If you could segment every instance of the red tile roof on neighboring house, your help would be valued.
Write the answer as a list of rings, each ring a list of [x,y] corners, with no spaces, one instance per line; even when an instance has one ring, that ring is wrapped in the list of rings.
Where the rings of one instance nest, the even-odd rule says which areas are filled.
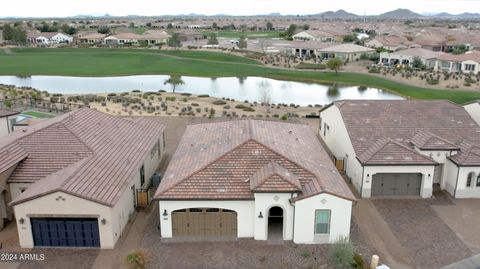
[[[475,62],[480,63],[480,52],[476,51],[469,51],[468,53],[462,54],[457,55],[444,53],[444,54],[439,55],[437,58],[437,60],[447,61],[456,62],[461,62],[468,61],[470,60]]]
[[[314,134],[306,125],[258,120],[236,120],[223,122],[192,125],[188,126],[176,151],[172,158],[154,198],[161,200],[193,200],[197,199],[218,200],[237,200],[254,198],[250,183],[253,177],[254,186],[263,179],[268,184],[264,187],[273,191],[286,191],[298,187],[297,179],[300,183],[301,188],[300,199],[325,192],[349,199],[355,199],[353,195]],[[270,174],[278,175],[269,182]],[[292,175],[288,177],[285,170]]]
[[[463,107],[445,100],[346,100],[333,102],[339,109],[356,154],[360,161],[366,163],[387,144],[389,149],[380,151],[383,164],[407,163],[411,160],[400,160],[401,156],[409,156],[414,162],[429,163],[424,159],[417,159],[421,156],[414,156],[406,150],[412,143],[426,149],[439,149],[436,147],[459,148],[462,143],[467,141],[474,145],[480,145],[480,128],[469,115]]]
[[[160,138],[165,127],[158,120],[151,118],[142,118],[126,119],[113,116],[87,108],[83,108],[78,110],[40,123],[15,132],[0,142],[0,152],[13,147],[16,149],[0,157],[11,156],[18,165],[10,178],[10,182],[35,182],[10,204],[14,205],[57,191],[61,191],[108,206],[113,206],[118,200],[124,191],[132,177],[137,174],[144,160],[154,145]]]

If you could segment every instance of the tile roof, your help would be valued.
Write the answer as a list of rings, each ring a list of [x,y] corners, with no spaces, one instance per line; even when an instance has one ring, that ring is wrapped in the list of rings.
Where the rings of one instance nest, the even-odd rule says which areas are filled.
[[[459,147],[462,142],[467,141],[476,145],[480,145],[480,128],[469,115],[463,107],[445,100],[345,100],[332,103],[339,108],[341,114],[357,156],[363,156],[362,160],[369,160],[364,156],[369,156],[368,151],[372,151],[382,139],[387,139],[406,146],[411,142],[424,146],[432,147],[441,140],[446,145],[451,143],[450,147]],[[396,163],[395,155],[393,151],[391,165]],[[431,136],[424,143],[422,139],[423,135]],[[426,133],[417,133],[421,131]]]
[[[262,192],[294,192],[301,191],[301,185],[298,176],[290,172],[275,162],[271,162],[264,166],[256,172],[249,178],[250,185],[251,191]]]
[[[437,58],[438,60],[455,62],[459,62],[470,61],[468,60],[474,61],[478,63],[480,63],[480,52],[474,51],[470,51],[464,54],[457,54],[459,55],[449,54],[445,53],[438,56]]]
[[[13,133],[0,142],[0,152],[13,146],[17,150],[7,155],[23,161],[18,164],[11,177],[9,182],[35,182],[10,204],[15,205],[55,191],[62,191],[73,195],[109,206],[113,206],[117,202],[133,175],[135,175],[153,146],[162,135],[165,126],[157,120],[152,118],[140,118],[128,119],[116,117],[87,108],[83,108],[78,110],[37,124]]]
[[[326,52],[346,53],[354,53],[367,52],[371,52],[375,51],[374,49],[354,44],[339,44],[341,45],[336,45],[322,49],[319,51]]]
[[[458,150],[461,148],[453,143],[430,132],[421,130],[416,133],[409,141],[418,148],[422,150]]]
[[[398,164],[405,165],[409,164],[416,165],[434,165],[437,163],[429,158],[421,154],[410,148],[405,145],[387,138],[381,138],[370,146],[368,149],[358,156],[358,158],[363,164],[370,165],[375,165]]]
[[[467,142],[463,142],[460,146],[461,149],[460,149],[459,153],[450,157],[450,160],[459,165],[468,166],[479,166],[480,164],[480,146]]]
[[[15,111],[11,110],[5,109],[0,108],[0,118],[10,116],[16,115],[20,113],[20,112]]]
[[[301,187],[300,199],[324,192],[330,193],[348,199],[355,199],[342,177],[338,173],[330,159],[314,134],[306,125],[250,119],[191,125],[188,126],[176,151],[172,158],[154,198],[161,200],[181,200],[204,199],[215,200],[254,199],[249,181],[253,178],[255,182],[264,175],[270,173],[262,170],[276,170],[283,179],[276,177],[268,184],[268,189],[277,184],[282,186],[272,187],[281,189],[286,187],[285,182],[294,183],[295,177],[286,176],[284,169],[298,177]],[[282,168],[267,167],[273,162]]]
[[[399,50],[388,55],[393,56],[411,56],[415,57],[415,56],[426,59],[432,59],[436,58],[440,55],[445,54],[442,52],[437,52],[430,50],[429,50],[422,48],[409,48],[411,49]]]

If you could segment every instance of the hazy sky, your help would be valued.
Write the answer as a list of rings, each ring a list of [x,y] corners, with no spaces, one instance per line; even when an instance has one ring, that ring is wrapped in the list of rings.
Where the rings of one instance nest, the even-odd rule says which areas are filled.
[[[117,16],[126,15],[152,15],[185,14],[193,13],[210,15],[219,14],[243,15],[262,14],[278,12],[282,14],[313,14],[325,11],[341,9],[358,14],[378,14],[398,8],[407,8],[419,13],[424,12],[448,12],[454,14],[466,12],[480,12],[480,0],[347,0],[267,0],[138,0],[130,1],[122,0],[5,0],[0,9],[0,17],[18,16],[23,17],[44,17],[51,16],[55,17],[72,16],[81,14],[94,15],[102,15],[106,13]]]

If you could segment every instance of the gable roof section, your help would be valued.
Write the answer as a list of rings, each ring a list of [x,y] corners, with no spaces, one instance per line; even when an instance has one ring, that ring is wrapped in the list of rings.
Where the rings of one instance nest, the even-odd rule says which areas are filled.
[[[159,187],[155,195],[156,199],[188,200],[193,199],[253,199],[249,181],[250,177],[270,162],[274,161],[300,178],[302,189],[302,197],[306,197],[320,193],[327,192],[348,199],[355,199],[346,184],[338,173],[316,137],[306,125],[257,120],[235,120],[222,122],[192,125],[188,126],[176,151],[172,158]]]
[[[5,147],[0,150],[0,173],[4,172],[13,166],[17,164],[26,158],[27,158],[28,154],[19,144],[15,142]]]
[[[479,166],[480,164],[480,146],[472,144],[468,142],[463,142],[461,145],[461,149],[458,153],[448,158],[458,165],[465,166]]]
[[[38,178],[28,189],[17,197],[11,204],[15,205],[55,191],[60,191],[102,204],[109,206],[114,206],[127,186],[129,180],[137,173],[144,159],[163,133],[164,125],[155,119],[137,118],[131,120],[117,117],[86,108],[78,110],[32,126],[24,130],[13,133],[11,137],[7,137],[10,143],[16,142],[28,153],[28,157],[14,171],[17,175],[22,174],[24,178],[30,174]],[[47,171],[43,168],[39,173],[35,168],[44,165],[52,169]]]
[[[409,141],[418,148],[422,150],[458,150],[461,148],[453,143],[430,132],[426,131],[418,131]]]
[[[446,144],[459,147],[462,142],[467,141],[476,145],[480,145],[480,128],[473,120],[463,107],[445,100],[345,100],[333,102],[340,111],[348,133],[357,156],[361,156],[380,140],[385,138],[406,146],[414,138],[417,143],[421,144],[419,130],[430,134],[430,139],[426,142],[429,147],[441,140]]]
[[[357,158],[365,165],[430,165],[434,165],[437,163],[429,158],[404,145],[390,139],[382,138],[373,144]]]
[[[249,180],[251,190],[257,192],[292,192],[301,191],[301,185],[298,176],[290,172],[278,164],[274,162],[270,162],[252,175]]]

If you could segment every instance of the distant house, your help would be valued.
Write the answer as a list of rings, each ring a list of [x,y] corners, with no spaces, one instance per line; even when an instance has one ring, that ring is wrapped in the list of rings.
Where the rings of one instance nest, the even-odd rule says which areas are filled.
[[[142,117],[129,119],[117,117],[86,108],[82,108],[76,111],[43,121],[14,132],[0,140],[0,221],[15,219],[18,229],[19,241],[21,248],[44,247],[70,247],[113,248],[123,233],[126,225],[133,216],[136,208],[147,205],[149,201],[148,191],[151,176],[156,170],[164,154],[165,148],[163,131],[165,127],[157,119]]]
[[[313,41],[294,41],[290,42],[286,48],[287,53],[301,58],[304,57],[319,57],[320,55],[319,50],[329,47],[335,44],[336,43],[330,43],[311,40]]]
[[[79,35],[77,38],[77,43],[82,44],[89,44],[91,45],[96,44],[102,44],[106,36],[105,34],[95,33],[89,33],[84,35]]]
[[[342,40],[338,40],[335,34],[321,30],[306,30],[298,33],[292,36],[293,40],[302,41],[312,41],[333,42],[339,42],[343,41],[343,37],[342,35]]]
[[[73,37],[70,36],[63,33],[53,32],[48,32],[38,33],[32,32],[27,34],[27,41],[33,44],[42,45],[50,45],[54,44],[71,43],[73,42]]]
[[[182,42],[191,41],[193,41],[205,39],[205,36],[201,33],[194,30],[189,29],[185,29],[185,30],[176,31],[175,33],[179,34],[179,36]]]
[[[144,40],[146,41],[148,45],[154,45],[163,44],[167,43],[171,35],[164,31],[158,30],[148,30],[141,36],[140,40]]]
[[[257,120],[235,120],[222,122],[190,125],[188,126],[156,192],[155,199],[159,201],[159,213],[160,229],[162,238],[208,238],[212,237],[251,238],[258,240],[268,240],[274,238],[306,244],[325,243],[332,243],[341,236],[349,237],[352,205],[355,198],[315,135],[307,125]]]
[[[386,66],[393,66],[398,64],[412,67],[415,58],[417,57],[421,60],[422,64],[429,68],[434,68],[438,57],[444,53],[440,52],[429,50],[422,48],[410,48],[412,49],[400,50],[393,52],[384,52],[380,53],[380,57],[379,64]]]
[[[370,48],[353,44],[340,44],[320,49],[318,51],[319,55],[318,55],[320,59],[324,60],[334,58],[342,59],[344,61],[354,61],[359,60],[362,54],[370,54],[375,53],[375,49]]]
[[[385,36],[381,35],[383,36],[377,36],[373,39],[365,43],[366,46],[372,48],[384,48],[387,50],[392,51],[396,51],[401,49],[405,49],[413,47],[418,47],[418,45],[416,45],[412,42],[410,41],[406,38],[400,35],[391,35]]]
[[[435,71],[458,72],[478,74],[480,70],[480,51],[470,51],[464,54],[456,55],[444,53],[440,55],[436,58],[436,61],[434,69]]]
[[[320,114],[320,125],[319,134],[334,156],[338,167],[345,171],[354,186],[363,197],[378,197],[413,196],[428,198],[432,196],[433,185],[436,185],[456,198],[480,198],[480,128],[463,107],[445,100],[345,100],[335,102],[323,108]]]
[[[14,126],[16,122],[16,119],[19,113],[19,112],[11,110],[3,109],[0,108],[0,138],[5,136],[14,131]]]
[[[111,35],[104,38],[104,43],[107,45],[127,45],[138,44],[139,40],[142,40],[142,36],[137,34],[131,33],[118,33],[120,34]]]

